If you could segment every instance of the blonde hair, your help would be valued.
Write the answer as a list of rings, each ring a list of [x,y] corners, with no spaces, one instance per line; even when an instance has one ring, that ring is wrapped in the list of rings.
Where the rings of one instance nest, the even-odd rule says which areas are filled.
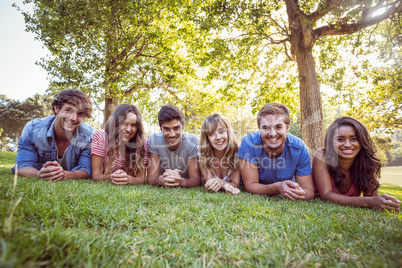
[[[208,137],[214,133],[218,127],[219,123],[225,127],[228,134],[228,144],[225,150],[223,159],[226,159],[229,167],[228,179],[232,179],[234,173],[238,171],[239,163],[237,154],[238,150],[238,146],[236,141],[234,132],[230,124],[227,119],[218,113],[215,113],[210,115],[206,118],[202,124],[201,128],[200,147],[199,149],[200,153],[200,157],[199,161],[202,168],[208,170],[214,175],[216,175],[213,166],[213,160],[214,152],[209,140]]]

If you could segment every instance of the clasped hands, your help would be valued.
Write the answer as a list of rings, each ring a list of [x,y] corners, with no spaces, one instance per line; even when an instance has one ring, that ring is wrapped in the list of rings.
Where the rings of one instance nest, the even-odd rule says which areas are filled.
[[[162,174],[161,178],[163,182],[161,183],[166,187],[177,187],[181,186],[182,179],[183,179],[180,174],[181,170],[175,169],[174,170],[170,169],[166,169],[164,173]]]
[[[47,161],[39,171],[39,177],[45,180],[50,181],[57,181],[64,180],[66,175],[66,173],[61,165],[56,161]]]
[[[300,186],[297,182],[293,182],[289,180],[286,180],[279,183],[279,190],[282,196],[287,199],[294,201],[299,200],[304,200],[306,197],[306,193]]]
[[[231,194],[239,194],[240,192],[240,190],[239,189],[234,187],[228,183],[227,183],[223,180],[219,178],[211,178],[213,179],[209,179],[205,184],[205,188],[209,191],[212,192],[216,192],[222,189],[224,189],[225,192]]]

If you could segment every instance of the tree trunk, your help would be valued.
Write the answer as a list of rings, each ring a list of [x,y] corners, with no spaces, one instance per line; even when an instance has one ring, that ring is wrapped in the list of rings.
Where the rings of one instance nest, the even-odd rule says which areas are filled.
[[[108,120],[112,114],[114,110],[118,105],[118,97],[106,97],[105,100],[104,116],[103,125],[102,123],[102,128],[104,128]]]
[[[313,55],[313,47],[315,43],[314,30],[311,24],[304,14],[300,9],[296,0],[285,0],[291,34],[289,36],[292,47],[292,53],[295,54],[298,67],[300,88],[301,127],[302,137],[308,148],[311,156],[316,150],[322,146],[323,132],[323,120],[321,98],[320,89],[317,77],[315,61]]]
[[[296,59],[298,67],[300,88],[301,125],[302,137],[308,148],[311,156],[318,148],[322,147],[323,133],[323,125],[322,104],[321,100],[320,87],[318,82],[314,58],[313,57],[312,48],[305,49],[300,46],[296,49]]]

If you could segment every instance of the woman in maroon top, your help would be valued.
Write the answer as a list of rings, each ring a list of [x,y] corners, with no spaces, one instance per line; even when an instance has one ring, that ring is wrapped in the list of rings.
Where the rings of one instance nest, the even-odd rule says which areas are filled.
[[[325,139],[325,147],[318,150],[315,154],[313,162],[313,176],[321,199],[330,201],[344,205],[350,205],[381,210],[385,209],[390,210],[399,211],[400,201],[393,197],[385,194],[378,197],[379,180],[381,165],[380,161],[376,155],[372,141],[366,128],[358,121],[350,117],[341,117],[334,121],[330,126],[327,131]]]

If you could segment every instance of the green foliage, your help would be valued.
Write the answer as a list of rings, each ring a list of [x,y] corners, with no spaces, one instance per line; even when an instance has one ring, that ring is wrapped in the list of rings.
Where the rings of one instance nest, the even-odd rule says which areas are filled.
[[[377,135],[372,137],[373,141],[375,144],[377,148],[377,153],[380,159],[382,164],[388,164],[392,159],[392,155],[387,151],[390,150],[394,145],[392,142],[391,137],[381,136],[380,136]]]
[[[99,104],[105,102],[105,116],[107,117],[114,108],[109,104],[117,104],[117,100],[129,96],[138,89],[164,88],[168,92],[173,92],[177,89],[183,89],[195,74],[194,67],[191,58],[187,56],[203,38],[196,36],[192,23],[183,20],[182,14],[185,7],[178,6],[176,2],[167,0],[151,1],[146,0],[140,1],[106,1],[102,0],[90,1],[72,1],[64,0],[58,1],[30,0],[25,3],[34,3],[34,10],[32,14],[23,11],[28,31],[34,32],[53,55],[41,60],[39,64],[48,71],[51,79],[51,89],[56,92],[67,87],[74,87],[87,93]]]
[[[0,118],[2,131],[0,131],[0,145],[2,149],[7,148],[7,143],[13,142],[15,145],[18,141],[21,133],[26,123],[35,118],[39,118],[48,116],[53,114],[51,107],[52,99],[50,95],[45,95],[35,94],[34,96],[28,98],[24,101],[18,101],[9,99],[4,95],[0,95]]]
[[[204,188],[182,189],[167,189],[145,185],[137,186],[117,187],[108,182],[95,183],[89,180],[69,181],[51,183],[35,178],[18,178],[15,190],[13,177],[9,170],[13,162],[0,152],[0,242],[0,267],[48,266],[85,267],[190,266],[231,267],[236,266],[280,267],[299,266],[323,266],[327,267],[342,266],[370,267],[385,266],[398,266],[402,255],[402,215],[332,204],[316,199],[306,202],[293,202],[277,197],[271,198],[243,193],[237,196],[231,196],[224,193],[209,193]],[[402,186],[381,186],[380,193],[389,193],[402,200]]]

